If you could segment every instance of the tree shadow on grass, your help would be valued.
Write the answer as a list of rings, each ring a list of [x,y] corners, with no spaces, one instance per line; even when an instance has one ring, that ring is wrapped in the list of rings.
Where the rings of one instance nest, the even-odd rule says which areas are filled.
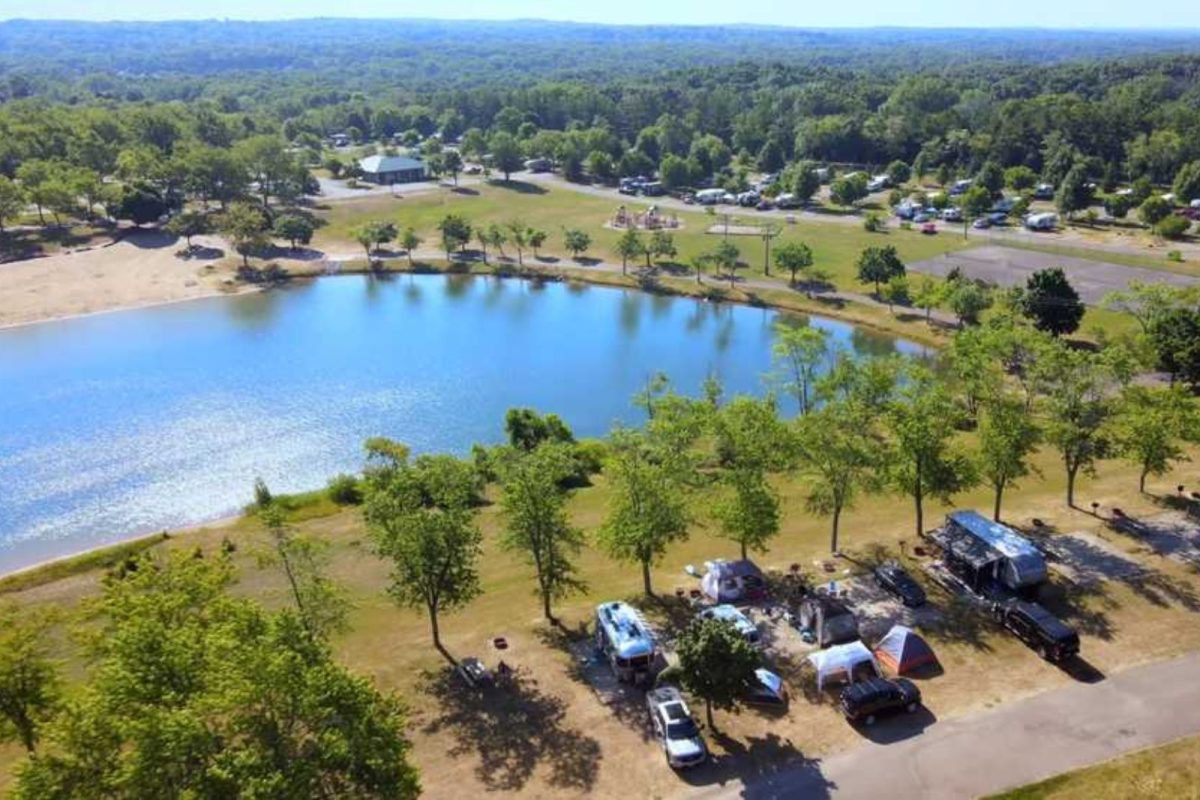
[[[523,194],[533,194],[537,195],[546,194],[548,190],[544,187],[540,185],[526,181],[514,180],[496,180],[491,185]]]
[[[602,756],[600,744],[594,739],[565,725],[566,703],[560,698],[542,692],[533,678],[518,672],[508,681],[482,691],[468,689],[449,669],[427,676],[426,691],[439,703],[434,719],[422,728],[425,734],[449,733],[455,740],[448,753],[455,757],[477,754],[476,775],[489,791],[516,791],[525,787],[538,767],[543,765],[549,769],[547,783],[556,789],[587,791],[594,785]]]
[[[735,739],[718,730],[708,731],[712,741],[720,746],[725,754],[711,759],[708,763],[680,774],[681,779],[691,785],[723,784],[735,780],[754,784],[743,789],[742,797],[797,797],[817,799],[829,797],[831,790],[837,787],[821,773],[821,759],[805,756],[791,741],[772,732],[760,737],[751,736],[743,740]]]

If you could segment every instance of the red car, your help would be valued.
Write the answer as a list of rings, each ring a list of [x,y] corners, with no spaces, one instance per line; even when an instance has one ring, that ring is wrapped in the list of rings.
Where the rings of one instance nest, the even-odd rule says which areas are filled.
[[[921,232],[928,235],[937,234],[937,228],[934,223],[925,223],[921,228]]]

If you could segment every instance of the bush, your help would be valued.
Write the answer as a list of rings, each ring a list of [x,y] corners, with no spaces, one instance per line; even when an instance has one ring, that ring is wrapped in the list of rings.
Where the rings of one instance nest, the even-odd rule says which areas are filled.
[[[885,228],[885,223],[881,215],[874,213],[868,213],[863,221],[864,230],[868,232],[879,232]]]
[[[1167,260],[1178,263],[1182,263],[1184,261],[1183,256],[1181,251],[1177,250],[1170,250],[1166,255]]]
[[[329,479],[327,487],[327,493],[330,500],[339,505],[357,505],[363,501],[358,479],[352,475],[342,473],[336,475]]]
[[[255,507],[262,509],[270,506],[273,501],[273,496],[264,479],[258,476],[255,480],[253,488]]]
[[[900,222],[899,226],[901,230],[909,231],[913,228],[911,221],[904,220]]]
[[[575,457],[581,472],[587,475],[597,474],[602,471],[602,465],[608,453],[608,447],[602,439],[582,439],[575,445]]]
[[[1175,240],[1182,238],[1187,232],[1192,222],[1185,217],[1172,215],[1162,219],[1155,224],[1154,229],[1156,234],[1166,239]]]

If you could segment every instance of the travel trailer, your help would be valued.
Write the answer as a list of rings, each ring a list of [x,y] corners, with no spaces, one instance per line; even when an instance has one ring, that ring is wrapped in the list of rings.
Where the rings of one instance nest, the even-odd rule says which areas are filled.
[[[597,650],[606,656],[618,680],[637,685],[646,683],[653,677],[652,673],[658,653],[656,641],[648,625],[640,613],[634,607],[619,601],[600,604],[596,609],[595,642]]]
[[[1030,541],[1006,526],[995,522],[972,510],[959,510],[948,515],[945,526],[931,537],[941,546],[947,566],[975,592],[984,596],[1011,593],[1033,596],[1048,577],[1046,561],[1041,553]]]

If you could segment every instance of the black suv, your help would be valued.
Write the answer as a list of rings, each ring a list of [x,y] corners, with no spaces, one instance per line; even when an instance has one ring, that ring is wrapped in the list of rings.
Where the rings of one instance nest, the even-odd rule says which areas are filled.
[[[905,606],[915,608],[926,604],[926,595],[921,586],[895,561],[887,561],[876,567],[873,572],[876,582],[883,588],[898,597]]]
[[[999,623],[1035,650],[1045,660],[1057,663],[1079,654],[1080,642],[1076,632],[1040,605],[1024,601],[1012,601],[1007,603],[998,603],[993,606],[993,615]]]
[[[852,684],[843,690],[840,696],[840,708],[846,719],[852,722],[860,722],[869,726],[875,723],[877,716],[902,710],[908,713],[917,712],[921,702],[920,690],[911,682],[905,679],[888,680],[879,676]]]

